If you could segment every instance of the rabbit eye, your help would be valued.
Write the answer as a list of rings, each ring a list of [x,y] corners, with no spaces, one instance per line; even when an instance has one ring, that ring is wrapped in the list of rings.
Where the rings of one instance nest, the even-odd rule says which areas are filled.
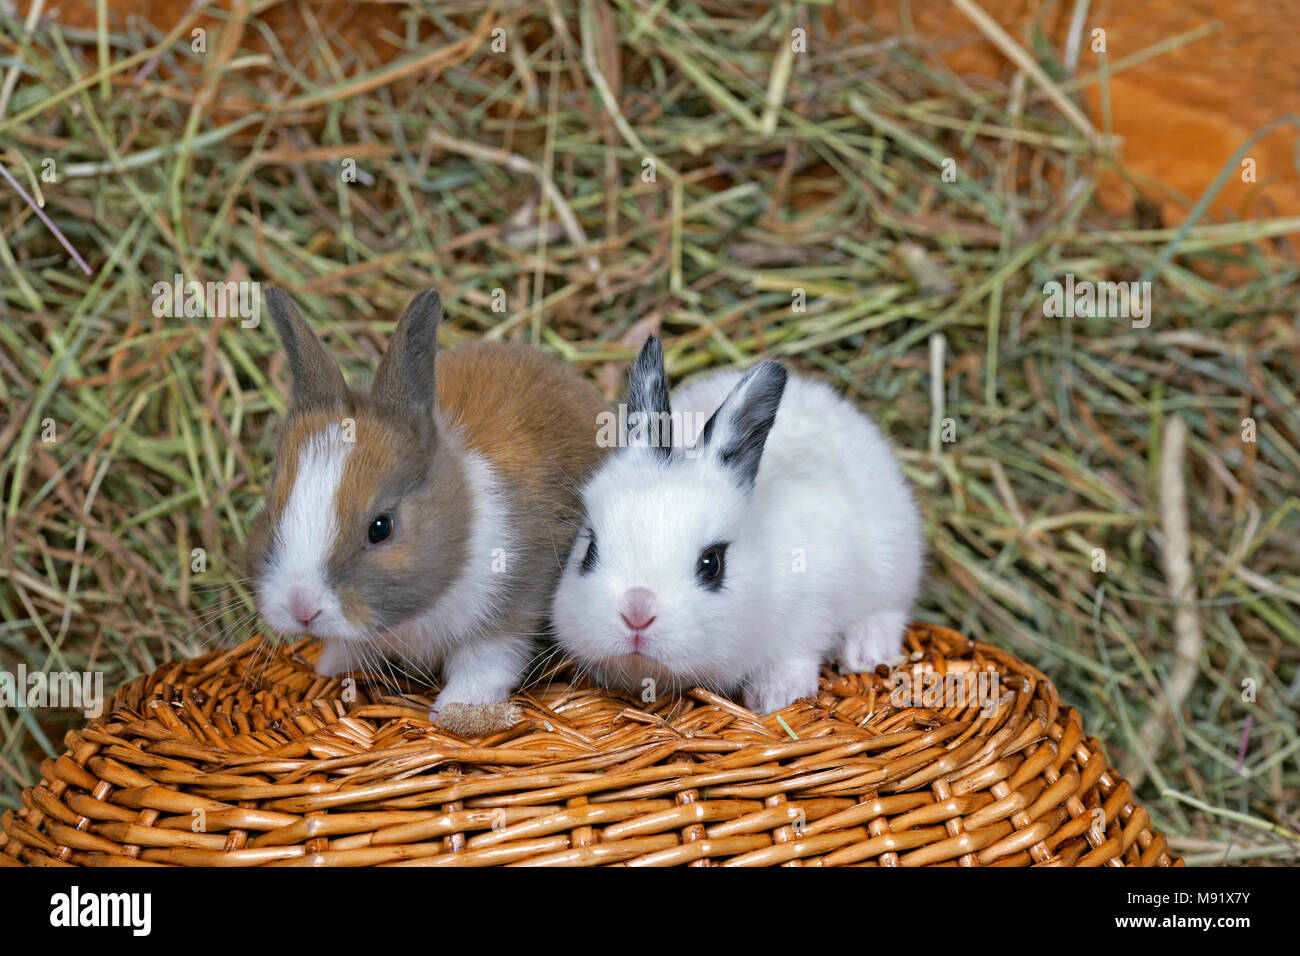
[[[589,573],[593,570],[597,556],[597,547],[594,532],[592,532],[591,537],[580,566],[580,572],[584,574]]]
[[[386,514],[380,514],[373,519],[368,528],[367,535],[369,543],[373,545],[378,544],[389,538],[392,533],[392,517]]]
[[[697,562],[696,572],[697,580],[704,586],[712,590],[720,589],[725,571],[725,554],[728,544],[720,543],[709,546],[702,551]]]

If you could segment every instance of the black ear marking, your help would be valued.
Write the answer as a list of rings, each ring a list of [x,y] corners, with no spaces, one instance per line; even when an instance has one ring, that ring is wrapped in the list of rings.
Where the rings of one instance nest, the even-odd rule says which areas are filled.
[[[319,404],[335,404],[345,398],[346,386],[339,365],[300,314],[291,297],[281,289],[273,287],[266,290],[265,299],[288,361],[293,382],[292,403],[296,406]]]
[[[651,336],[643,346],[631,370],[629,377],[627,403],[627,432],[624,437],[626,445],[652,448],[659,457],[666,459],[671,456],[673,440],[669,391],[661,343],[657,337]]]
[[[776,360],[764,360],[754,366],[743,376],[704,427],[699,443],[723,465],[733,470],[742,486],[752,485],[756,477],[767,437],[774,422],[787,379],[786,369]]]
[[[582,559],[579,566],[579,573],[584,575],[588,574],[594,569],[598,556],[597,543],[594,529],[590,531],[589,540]]]
[[[436,405],[435,367],[437,348],[437,329],[442,313],[440,295],[433,289],[427,289],[414,297],[400,319],[378,366],[371,389],[371,395],[379,404],[398,412],[414,414],[423,421],[430,418]]]

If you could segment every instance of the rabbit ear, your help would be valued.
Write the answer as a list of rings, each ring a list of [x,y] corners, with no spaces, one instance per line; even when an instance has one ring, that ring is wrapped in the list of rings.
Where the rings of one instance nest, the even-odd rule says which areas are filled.
[[[435,363],[437,348],[436,332],[442,313],[440,297],[434,289],[426,289],[413,299],[400,319],[378,367],[372,384],[371,395],[378,403],[395,411],[414,414],[425,422],[430,419],[436,406]]]
[[[668,458],[672,451],[672,435],[669,391],[661,344],[657,337],[651,335],[642,348],[629,374],[627,405],[627,430],[624,443],[631,447],[650,447],[662,458]]]
[[[787,374],[783,366],[774,360],[765,360],[755,365],[744,375],[704,427],[700,443],[710,455],[734,472],[743,487],[752,485],[756,477],[766,440],[774,421],[786,382]]]
[[[345,398],[346,386],[339,365],[304,320],[290,296],[277,287],[266,290],[265,297],[289,364],[293,381],[292,401],[295,406],[314,404],[334,404]]]

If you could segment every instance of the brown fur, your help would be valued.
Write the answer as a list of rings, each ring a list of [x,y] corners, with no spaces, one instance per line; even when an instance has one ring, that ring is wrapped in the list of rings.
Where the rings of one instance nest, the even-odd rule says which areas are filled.
[[[468,445],[484,456],[511,491],[517,536],[532,545],[524,556],[533,572],[553,571],[557,579],[575,536],[580,515],[578,489],[599,462],[605,450],[597,446],[598,415],[608,409],[595,387],[546,354],[515,342],[467,344],[439,355],[437,371],[439,405],[448,424],[463,426]]]
[[[344,380],[338,364],[320,345],[289,296],[277,287],[266,292],[267,302],[276,318],[277,325],[292,372],[294,405],[299,408],[319,404],[329,406],[346,391]]]
[[[330,579],[354,589],[366,600],[344,610],[355,623],[373,627],[376,622],[391,625],[433,605],[437,599],[460,575],[466,563],[471,515],[471,495],[462,466],[431,428],[421,431],[366,408],[356,417],[356,442],[345,467],[335,502],[341,528],[352,529],[338,538],[328,564]],[[376,514],[390,514],[395,524],[392,538],[377,547],[367,547],[366,530]],[[360,614],[364,605],[369,621]]]
[[[270,556],[272,530],[286,507],[305,443],[330,424],[352,419],[355,444],[347,460],[335,504],[341,533],[328,562],[329,576],[349,620],[362,627],[396,623],[428,607],[457,579],[468,561],[491,561],[491,555],[467,555],[471,498],[464,469],[447,437],[427,423],[380,406],[371,397],[347,390],[332,404],[294,405],[282,426],[267,507],[253,524],[248,549],[254,568]],[[597,416],[607,408],[595,388],[557,360],[534,348],[511,342],[481,342],[437,352],[435,380],[440,420],[489,462],[508,495],[515,550],[506,556],[513,587],[500,630],[532,634],[538,630],[580,521],[578,489],[606,451],[596,445]],[[366,548],[366,528],[379,512],[394,515],[393,538],[379,547]]]
[[[325,574],[351,624],[378,634],[431,608],[470,566],[486,567],[493,554],[469,554],[473,499],[462,448],[474,451],[488,462],[506,498],[511,546],[505,550],[507,585],[496,620],[482,622],[484,636],[538,634],[580,521],[579,489],[606,451],[597,445],[598,416],[608,409],[594,387],[556,359],[526,345],[484,341],[439,353],[433,335],[440,306],[435,293],[425,292],[412,302],[385,352],[369,394],[354,393],[327,370],[333,360],[291,306],[274,315],[295,373],[295,403],[283,425],[267,506],[250,533],[251,574],[270,558],[273,529],[287,506],[304,445],[325,427],[351,419],[353,441],[334,502],[339,531]],[[515,714],[507,707],[446,716],[455,724],[477,735],[507,724]],[[393,516],[392,538],[368,547],[367,529],[379,513]],[[489,551],[508,545],[504,542],[487,542]],[[322,380],[301,383],[299,374]]]

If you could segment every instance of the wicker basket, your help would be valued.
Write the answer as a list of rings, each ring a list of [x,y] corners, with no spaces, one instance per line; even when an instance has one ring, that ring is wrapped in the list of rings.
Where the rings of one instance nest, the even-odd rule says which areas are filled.
[[[3,814],[0,863],[46,865],[686,865],[1180,865],[1133,796],[1043,674],[1006,653],[941,628],[915,625],[909,635],[908,683],[874,674],[824,675],[820,695],[763,718],[706,691],[647,705],[557,678],[517,697],[527,719],[507,733],[472,742],[447,734],[427,720],[428,697],[403,695],[361,675],[349,685],[311,672],[315,645],[299,644],[271,654],[260,642],[159,669],[116,692],[103,718],[66,735],[67,753],[42,765],[43,782],[23,793],[23,809]]]

